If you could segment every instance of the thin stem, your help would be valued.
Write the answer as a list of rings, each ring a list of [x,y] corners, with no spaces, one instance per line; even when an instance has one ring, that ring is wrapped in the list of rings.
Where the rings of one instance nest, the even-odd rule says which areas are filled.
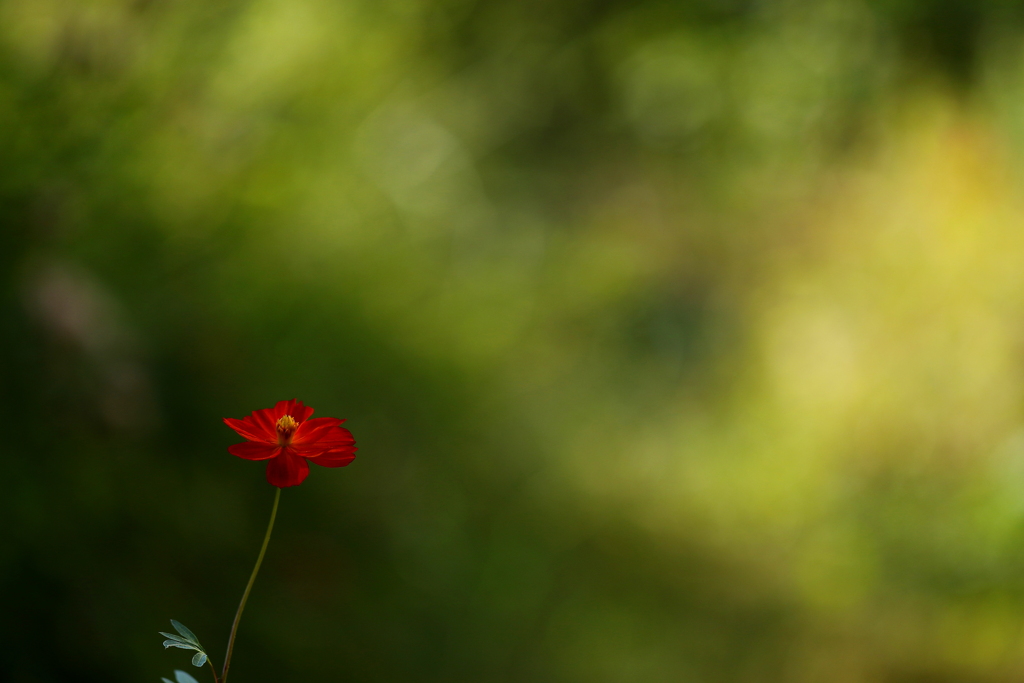
[[[254,568],[244,592],[233,622],[227,648],[225,660],[219,683],[226,683],[227,676],[239,622],[243,611],[261,564],[267,548],[276,517],[281,491],[279,487],[276,493],[268,526],[262,546]]]
[[[209,664],[214,677],[214,683],[219,683],[219,679],[215,668],[212,661],[207,655],[207,663]]]

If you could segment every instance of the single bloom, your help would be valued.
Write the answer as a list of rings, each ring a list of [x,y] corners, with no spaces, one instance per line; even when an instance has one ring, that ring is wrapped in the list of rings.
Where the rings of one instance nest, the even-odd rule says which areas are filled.
[[[269,483],[280,488],[300,485],[308,474],[310,460],[324,467],[344,467],[355,459],[355,441],[349,430],[340,426],[345,420],[325,417],[309,419],[314,410],[296,399],[278,402],[273,408],[257,410],[242,419],[224,418],[224,422],[248,441],[230,446],[227,450],[233,455],[250,460],[268,460],[266,474]]]

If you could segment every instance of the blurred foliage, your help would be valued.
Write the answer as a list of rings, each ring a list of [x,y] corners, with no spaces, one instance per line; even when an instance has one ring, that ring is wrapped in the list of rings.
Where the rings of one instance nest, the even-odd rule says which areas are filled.
[[[361,450],[349,469],[315,469],[301,487],[284,491],[276,533],[241,627],[232,680],[631,682],[687,681],[968,682],[1016,680],[1024,671],[1024,225],[1019,153],[1024,147],[1024,11],[1010,0],[436,0],[0,0],[0,311],[6,530],[0,539],[1,639],[8,681],[155,681],[187,656],[159,647],[169,617],[189,623],[218,660],[273,499],[261,467],[226,454],[237,437],[219,421],[296,396],[325,416],[347,417]]]

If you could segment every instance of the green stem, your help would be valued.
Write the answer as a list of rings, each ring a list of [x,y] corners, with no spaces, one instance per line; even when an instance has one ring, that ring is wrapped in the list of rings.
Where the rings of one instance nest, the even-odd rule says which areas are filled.
[[[259,555],[254,568],[244,592],[233,622],[227,648],[225,660],[219,683],[226,683],[227,676],[239,622],[246,603],[265,554],[274,524],[282,489],[278,488],[275,497],[270,519]]]
[[[214,666],[211,659],[207,655],[207,663],[209,664],[214,677],[214,683],[219,683],[218,675]]]

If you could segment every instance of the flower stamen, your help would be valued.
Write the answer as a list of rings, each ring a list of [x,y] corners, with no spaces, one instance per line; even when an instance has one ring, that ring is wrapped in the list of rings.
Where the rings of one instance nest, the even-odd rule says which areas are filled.
[[[289,444],[298,426],[298,422],[290,415],[285,415],[278,420],[276,424],[276,429],[278,437],[278,441],[280,445],[285,445]]]

